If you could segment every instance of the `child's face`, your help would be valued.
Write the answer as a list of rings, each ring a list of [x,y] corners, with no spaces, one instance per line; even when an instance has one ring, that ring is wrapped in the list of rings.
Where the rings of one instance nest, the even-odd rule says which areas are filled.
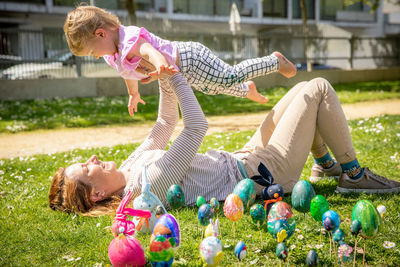
[[[90,40],[87,42],[87,46],[82,50],[82,56],[92,56],[96,58],[97,59],[104,56],[105,55],[113,55],[118,52],[117,47],[114,41],[114,39],[110,31],[109,31],[102,29],[97,29],[95,33],[95,37]]]

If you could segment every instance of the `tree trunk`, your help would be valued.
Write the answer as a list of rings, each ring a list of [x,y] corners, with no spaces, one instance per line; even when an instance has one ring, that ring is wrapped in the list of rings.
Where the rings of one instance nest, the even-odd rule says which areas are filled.
[[[304,57],[306,61],[307,67],[307,71],[311,71],[312,70],[312,66],[308,56],[309,44],[308,32],[307,23],[307,16],[306,5],[305,0],[301,0],[300,3],[302,18],[303,25],[302,26],[303,30],[304,42]]]
[[[134,0],[126,0],[126,8],[128,12],[129,24],[130,25],[137,25],[136,8],[136,4]]]

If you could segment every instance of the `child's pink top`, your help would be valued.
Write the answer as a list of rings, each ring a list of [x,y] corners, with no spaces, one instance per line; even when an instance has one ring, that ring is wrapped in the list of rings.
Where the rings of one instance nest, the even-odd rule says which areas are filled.
[[[144,38],[148,42],[165,57],[169,65],[173,65],[177,69],[176,62],[177,50],[176,45],[172,42],[161,38],[149,32],[145,28],[141,28],[134,26],[130,26],[126,27],[121,25],[119,29],[119,41],[118,52],[113,55],[107,55],[103,56],[106,62],[112,67],[117,70],[122,77],[126,79],[131,79],[140,80],[149,76],[140,73],[135,70],[137,68],[142,57],[136,56],[128,60],[127,56],[133,47],[134,48],[140,38]]]

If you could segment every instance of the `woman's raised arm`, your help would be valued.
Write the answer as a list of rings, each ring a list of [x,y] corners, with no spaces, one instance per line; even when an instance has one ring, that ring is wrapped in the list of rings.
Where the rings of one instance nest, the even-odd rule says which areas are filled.
[[[159,80],[160,88],[160,92],[159,107],[158,116],[157,120],[150,133],[142,144],[135,150],[135,154],[147,150],[161,149],[162,151],[166,147],[179,119],[178,104],[176,96],[173,90],[169,86],[166,80]]]
[[[168,79],[171,88],[175,91],[181,110],[183,120],[184,128],[165,155],[158,161],[155,164],[161,172],[163,182],[161,182],[159,186],[168,186],[175,183],[179,184],[188,168],[189,168],[202,142],[208,128],[208,124],[203,112],[192,90],[186,80],[181,73],[179,73]],[[168,188],[162,188],[165,192],[166,192]]]

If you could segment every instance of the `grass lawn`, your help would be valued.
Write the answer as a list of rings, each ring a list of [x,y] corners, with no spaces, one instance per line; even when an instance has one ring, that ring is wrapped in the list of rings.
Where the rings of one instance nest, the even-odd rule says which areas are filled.
[[[109,264],[107,248],[113,238],[108,228],[111,224],[111,218],[107,216],[96,218],[89,218],[52,211],[48,208],[47,195],[51,177],[57,168],[77,162],[81,162],[93,154],[97,154],[103,160],[115,160],[119,165],[138,145],[132,144],[107,148],[78,150],[62,153],[40,155],[10,159],[0,161],[0,266],[92,266]],[[376,205],[384,204],[387,209],[383,230],[375,239],[368,240],[366,259],[369,266],[385,265],[390,266],[400,266],[400,225],[400,195],[342,195],[335,193],[337,182],[326,180],[314,185],[315,193],[324,195],[327,199],[331,209],[339,213],[342,222],[341,227],[347,235],[345,241],[353,247],[355,240],[350,234],[351,215],[354,204],[361,199],[369,199]],[[383,175],[400,179],[400,116],[382,116],[369,119],[350,121],[351,133],[360,163]],[[248,212],[236,224],[236,240],[232,231],[232,223],[225,218],[221,210],[218,214],[221,225],[221,233],[219,237],[224,245],[224,259],[221,266],[239,265],[233,253],[234,247],[240,239],[247,244],[248,254],[241,264],[244,266],[256,265],[265,266],[277,266],[279,262],[275,255],[276,240],[267,232],[265,223],[262,229],[262,243],[260,239],[260,232],[252,222]],[[304,265],[307,252],[312,246],[318,253],[323,266],[336,266],[335,258],[329,256],[329,240],[325,235],[320,242],[319,225],[309,214],[304,215],[294,211],[298,231],[288,240],[290,266]],[[182,242],[175,255],[175,266],[202,266],[199,254],[199,246],[201,239],[200,225],[197,219],[197,207],[187,207],[178,211],[170,211],[180,223]],[[220,133],[206,137],[200,152],[218,148],[233,152],[243,145],[254,132],[249,131]],[[139,234],[138,238],[144,247],[148,249],[150,235]],[[307,179],[309,174],[312,161],[310,157],[300,178]],[[385,240],[393,242],[397,245],[391,249],[384,249],[383,244]],[[362,256],[358,253],[357,266],[362,265]],[[291,204],[290,194],[283,199]]]
[[[0,132],[16,132],[40,129],[50,129],[64,127],[90,127],[99,125],[118,124],[152,122],[156,119],[158,107],[158,95],[143,97],[146,102],[144,106],[140,104],[139,111],[133,118],[129,116],[127,108],[128,96],[63,99],[16,101],[0,101]],[[196,95],[206,115],[218,115],[235,114],[262,111],[272,108],[276,103],[288,90],[288,88],[273,88],[275,89],[263,90],[262,93],[270,98],[270,101],[265,105],[258,104],[249,100],[224,95],[210,96],[196,92]],[[384,81],[382,82],[370,82],[336,85],[334,86],[342,103],[351,103],[363,101],[379,100],[393,98],[400,98],[400,81]]]

